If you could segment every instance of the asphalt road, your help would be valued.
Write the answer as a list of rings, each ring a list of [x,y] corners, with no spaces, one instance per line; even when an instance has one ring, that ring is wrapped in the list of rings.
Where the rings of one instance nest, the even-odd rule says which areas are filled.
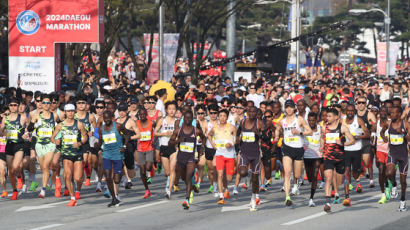
[[[195,194],[194,201],[189,210],[183,210],[181,205],[184,199],[184,183],[180,183],[181,192],[173,194],[170,201],[164,198],[165,179],[162,174],[154,178],[151,187],[152,197],[147,200],[141,199],[145,191],[138,177],[133,180],[134,187],[130,190],[120,189],[122,204],[117,208],[106,208],[111,199],[104,198],[102,193],[95,193],[96,184],[92,183],[91,187],[84,187],[77,207],[66,207],[70,197],[55,198],[52,191],[48,192],[45,199],[37,198],[38,192],[23,194],[18,201],[11,201],[7,198],[0,200],[0,229],[151,229],[196,229],[301,229],[305,230],[314,229],[410,229],[410,212],[397,212],[399,199],[394,199],[383,205],[376,204],[381,194],[376,180],[376,188],[369,189],[367,179],[362,179],[364,193],[351,192],[352,207],[345,207],[340,204],[332,206],[332,213],[328,214],[323,212],[324,198],[324,189],[318,189],[315,198],[316,207],[307,207],[310,190],[310,185],[301,186],[301,194],[293,198],[294,204],[291,208],[284,205],[284,193],[280,191],[282,180],[275,181],[261,196],[262,204],[258,206],[258,212],[249,212],[250,191],[240,191],[239,195],[228,200],[226,205],[222,207],[217,205],[217,199],[211,194],[206,193],[209,183],[202,184],[200,194]],[[40,173],[36,178],[40,182]]]

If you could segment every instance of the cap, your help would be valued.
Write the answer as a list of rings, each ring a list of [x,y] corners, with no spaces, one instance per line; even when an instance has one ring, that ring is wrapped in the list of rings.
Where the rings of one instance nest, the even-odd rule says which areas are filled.
[[[196,86],[195,85],[191,85],[190,84],[189,89],[196,89]]]
[[[136,97],[131,97],[129,103],[132,103],[130,104],[134,103],[138,103],[138,98]]]
[[[189,99],[190,100],[188,100],[184,103],[187,105],[194,105],[194,101]]]
[[[75,110],[75,106],[72,104],[66,104],[64,107],[64,111],[74,111]]]
[[[290,107],[295,107],[295,102],[292,100],[287,100],[285,103],[285,108]]]
[[[99,84],[103,84],[109,80],[106,78],[101,78],[99,82],[101,83]]]
[[[301,86],[298,87],[298,90],[304,90],[305,87],[301,85]]]
[[[107,85],[103,87],[103,89],[108,90],[112,90],[113,89],[112,86]]]
[[[118,111],[127,111],[128,109],[128,105],[124,103],[120,103],[120,105],[118,107]]]

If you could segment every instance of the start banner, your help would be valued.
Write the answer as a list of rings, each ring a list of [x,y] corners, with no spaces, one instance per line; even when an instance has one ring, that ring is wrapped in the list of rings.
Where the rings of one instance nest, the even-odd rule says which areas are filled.
[[[31,90],[35,89],[43,92],[51,92],[59,89],[60,71],[60,48],[58,43],[90,43],[103,42],[104,38],[104,0],[78,0],[74,1],[58,0],[9,0],[9,86],[16,87],[18,80],[20,80],[22,89]]]

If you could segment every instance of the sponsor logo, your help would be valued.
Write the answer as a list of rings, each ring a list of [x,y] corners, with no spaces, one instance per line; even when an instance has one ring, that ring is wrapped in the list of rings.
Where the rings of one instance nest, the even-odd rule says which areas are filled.
[[[40,19],[38,15],[34,12],[30,10],[28,10],[21,12],[17,17],[16,22],[18,30],[23,34],[27,35],[31,35],[36,33],[38,30],[40,26]]]

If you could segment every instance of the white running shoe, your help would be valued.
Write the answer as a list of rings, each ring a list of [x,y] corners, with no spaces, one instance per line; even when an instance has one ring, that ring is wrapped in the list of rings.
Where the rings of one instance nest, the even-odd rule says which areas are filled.
[[[233,190],[233,195],[238,195],[239,192],[238,191],[235,187]]]
[[[126,178],[125,180],[124,178],[120,185],[121,187],[125,187],[125,186],[127,182]]]
[[[171,197],[171,193],[168,189],[168,191],[166,191],[166,193],[165,197],[168,199],[172,198]]]
[[[406,202],[404,201],[400,201],[400,207],[399,205],[398,211],[402,212],[407,211]]]
[[[214,192],[214,197],[217,198],[219,197],[219,193],[218,192]]]
[[[27,191],[27,185],[25,184],[23,184],[21,191],[22,193],[26,193]]]
[[[315,207],[315,202],[314,204],[313,199],[310,199],[309,202],[309,207]]]
[[[297,183],[296,185],[295,183],[290,193],[290,195],[294,195],[292,196],[296,195],[299,195],[300,193],[298,187]]]
[[[391,198],[397,198],[398,196],[397,187],[393,187],[391,191]]]
[[[119,194],[117,194],[116,197],[117,200],[120,201],[121,201]]]
[[[102,192],[101,183],[102,182],[98,182],[96,188],[96,192]]]
[[[286,191],[285,190],[284,186],[282,186],[281,191],[282,192]]]
[[[322,180],[319,186],[319,189],[323,189],[325,186],[325,182],[323,181]]]
[[[257,211],[256,206],[256,199],[253,199],[252,197],[250,205],[250,210],[251,212],[256,211]]]

